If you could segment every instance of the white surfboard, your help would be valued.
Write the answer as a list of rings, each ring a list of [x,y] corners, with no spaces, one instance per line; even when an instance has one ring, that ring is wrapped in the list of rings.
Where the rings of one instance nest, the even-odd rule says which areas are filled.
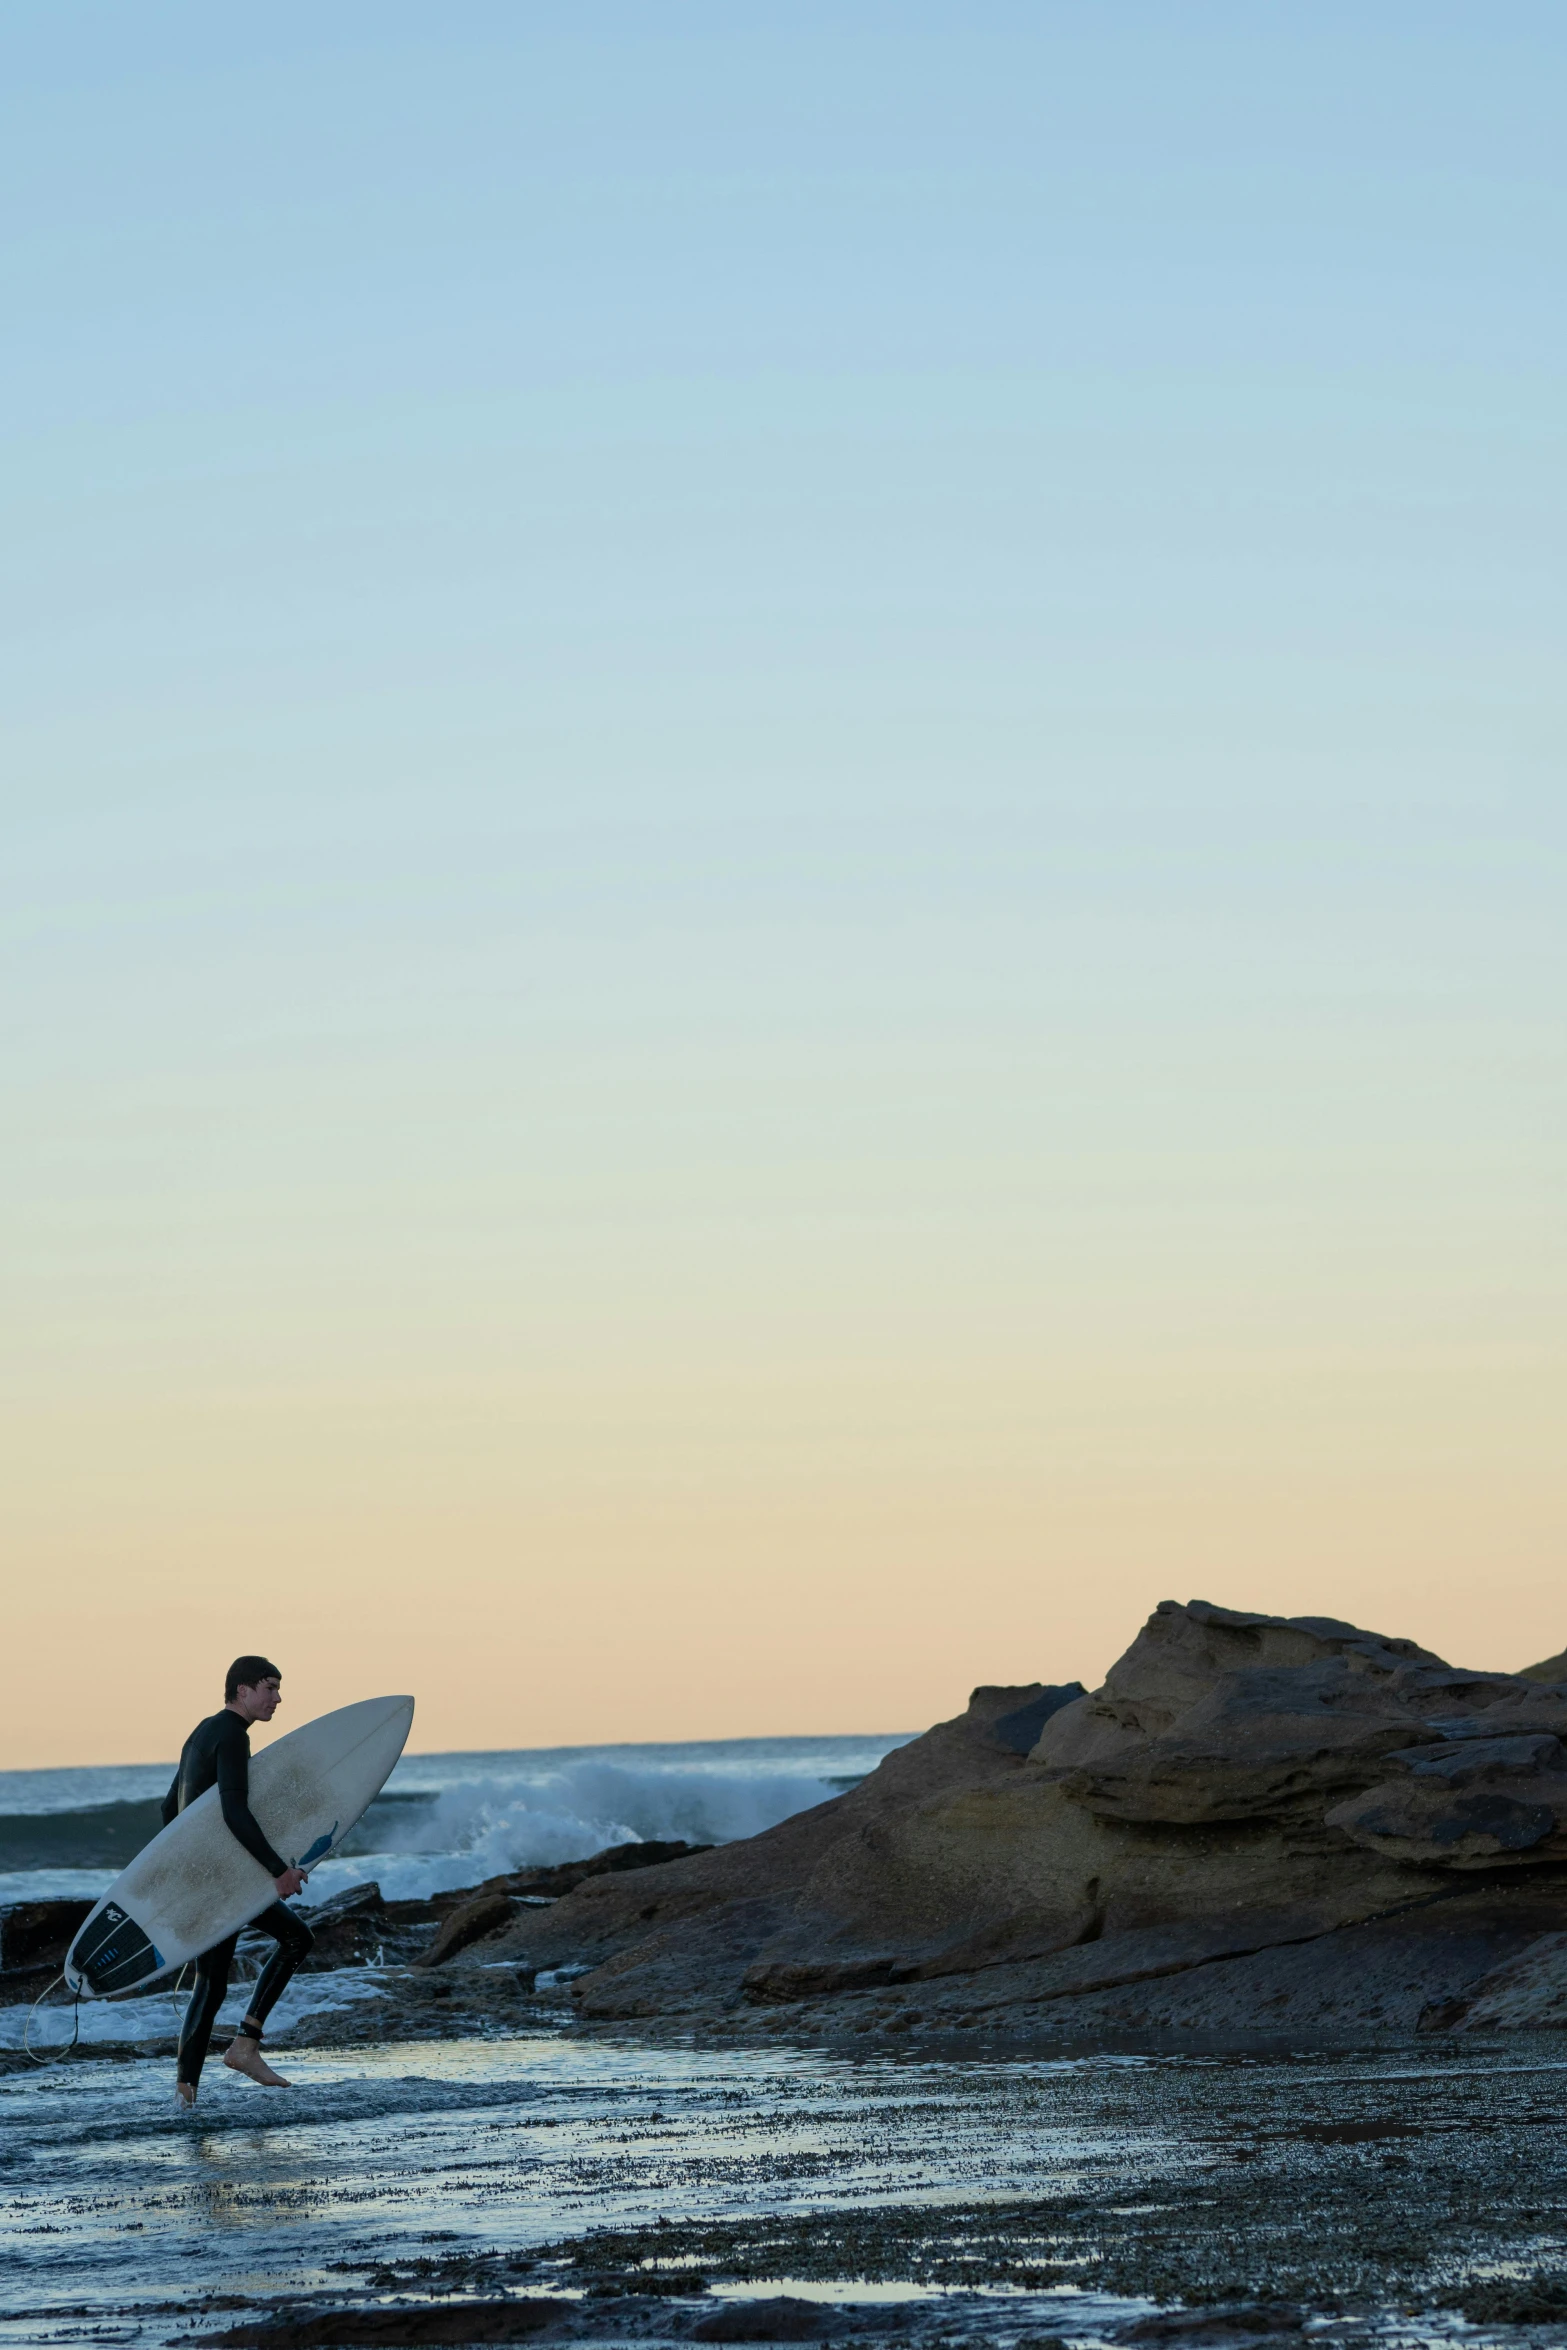
[[[277,1898],[273,1878],[226,1828],[216,1787],[209,1789],[160,1832],[122,1872],[78,1930],[65,1961],[65,1979],[71,1990],[97,1997],[142,1988],[244,1927]],[[339,1708],[277,1739],[250,1764],[250,1808],[270,1843],[290,1864],[308,1873],[339,1846],[387,1779],[405,1744],[415,1708],[412,1696],[387,1696]]]

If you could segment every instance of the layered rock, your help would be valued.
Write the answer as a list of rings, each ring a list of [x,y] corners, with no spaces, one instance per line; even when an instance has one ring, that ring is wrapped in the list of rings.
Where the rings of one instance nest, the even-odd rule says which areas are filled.
[[[1206,1968],[1212,2009],[1266,1977],[1255,1954],[1329,1941],[1428,1908],[1433,1930],[1399,1928],[1394,1965],[1410,1967],[1411,2015],[1455,2003],[1465,1965],[1495,1967],[1567,1918],[1567,1685],[1453,1668],[1418,1645],[1324,1618],[1287,1619],[1164,1602],[1097,1692],[1042,1684],[977,1690],[964,1714],[890,1755],[862,1785],[751,1840],[661,1867],[650,1880],[593,1879],[474,1946],[536,1969],[577,1970],[576,2000],[589,2018],[671,2017],[897,1997],[931,2018],[975,1997],[1058,2014],[1114,1991]],[[1438,1948],[1436,1911],[1462,1893],[1465,1923]],[[1411,1951],[1432,1957],[1426,1997]],[[1501,1897],[1527,1880],[1527,1901]]]
[[[1510,1675],[1457,1671],[1410,1641],[1383,1639],[1334,1620],[1257,1618],[1205,1605],[1163,1603],[1099,1692],[1057,1715],[1045,1728],[1031,1758],[1051,1771],[1070,1797],[1097,1817],[1182,1826],[1249,1819],[1272,1819],[1295,1851],[1331,1849],[1339,1836],[1380,1855],[1439,1868],[1492,1866],[1517,1860],[1567,1857],[1567,1692]]]

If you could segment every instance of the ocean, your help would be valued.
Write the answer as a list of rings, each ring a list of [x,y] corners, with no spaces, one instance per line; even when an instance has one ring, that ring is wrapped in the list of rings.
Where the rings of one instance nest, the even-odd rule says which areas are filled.
[[[405,1756],[340,1853],[311,1873],[311,1899],[320,1901],[358,1882],[377,1881],[388,1899],[426,1898],[514,1869],[581,1859],[619,1842],[679,1839],[704,1845],[750,1836],[857,1783],[912,1733],[519,1749]],[[26,1899],[97,1896],[154,1832],[174,1766],[173,1762],[0,1772],[0,1905]]]

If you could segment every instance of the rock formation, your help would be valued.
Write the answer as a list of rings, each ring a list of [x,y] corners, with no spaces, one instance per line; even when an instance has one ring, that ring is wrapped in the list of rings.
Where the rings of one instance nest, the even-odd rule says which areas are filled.
[[[757,1837],[632,1877],[597,1877],[473,1945],[475,1955],[578,1974],[574,1995],[585,2018],[713,2020],[778,2008],[800,2025],[843,2028],[853,2007],[908,2024],[969,2026],[980,2013],[1038,2033],[1248,2032],[1280,2027],[1459,2025],[1470,2013],[1549,2020],[1567,1931],[1567,1682],[1453,1668],[1417,1645],[1323,1618],[1286,1619],[1166,1601],[1092,1696],[1076,1685],[978,1689],[965,1713],[894,1753],[860,1786]],[[1517,1981],[1485,1995],[1490,1976],[1511,1967]],[[1541,1938],[1563,1935],[1553,1961]]]

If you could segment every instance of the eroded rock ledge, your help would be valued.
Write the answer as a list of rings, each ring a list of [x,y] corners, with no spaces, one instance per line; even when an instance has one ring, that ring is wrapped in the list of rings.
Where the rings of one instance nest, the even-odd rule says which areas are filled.
[[[965,1713],[894,1753],[860,1786],[755,1838],[635,1875],[589,1878],[550,1906],[513,1915],[473,1943],[469,1955],[577,1976],[572,1993],[584,2019],[735,2027],[745,2017],[803,2028],[992,2028],[1078,2039],[1170,2032],[1237,2037],[1293,2031],[1567,2025],[1567,1682],[1455,1668],[1417,1645],[1325,1618],[1288,1619],[1165,1601],[1094,1694],[1072,1684],[977,1689]]]

